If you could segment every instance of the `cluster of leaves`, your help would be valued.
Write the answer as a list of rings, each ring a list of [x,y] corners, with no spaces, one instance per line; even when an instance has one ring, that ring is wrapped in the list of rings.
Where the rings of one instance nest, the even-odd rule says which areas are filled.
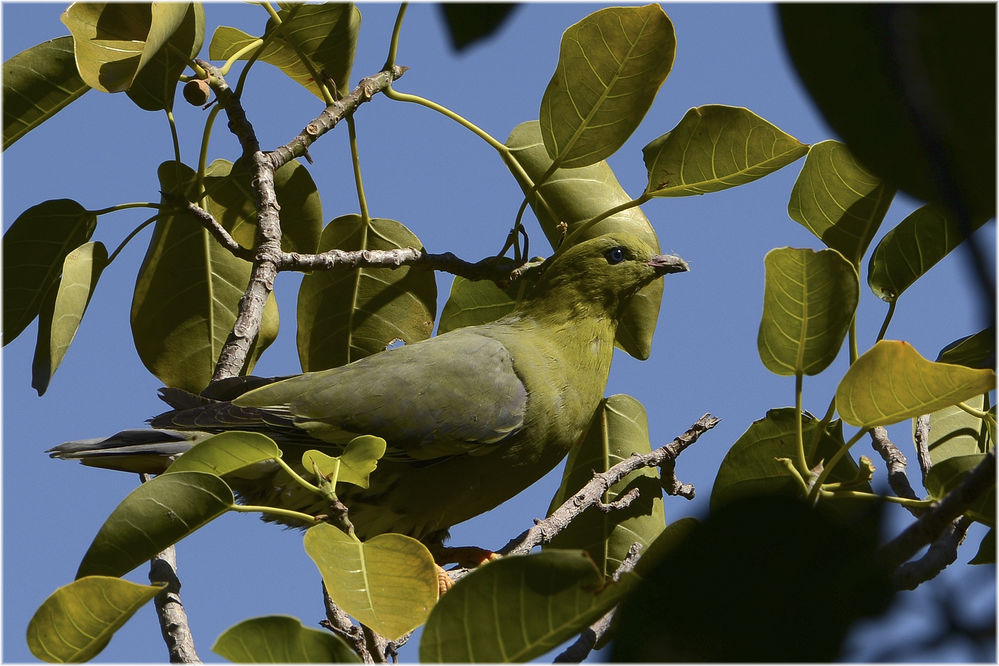
[[[628,196],[606,161],[638,127],[672,67],[676,44],[672,23],[658,5],[597,10],[564,32],[556,70],[541,100],[538,119],[515,127],[504,144],[437,103],[386,88],[385,96],[438,109],[482,138],[511,170],[554,250],[614,230],[629,230],[659,247],[655,232],[639,206],[654,199],[710,193],[750,182],[806,157],[788,204],[789,215],[821,238],[826,250],[780,248],[768,253],[758,349],[768,370],[796,377],[796,407],[772,411],[737,440],[719,471],[711,499],[717,513],[749,496],[778,493],[837,507],[872,497],[870,463],[857,464],[847,453],[872,428],[934,412],[934,466],[925,483],[931,500],[888,498],[918,509],[949,494],[994,445],[995,416],[986,396],[995,386],[990,333],[960,340],[931,364],[904,342],[883,340],[894,304],[908,286],[959,243],[965,234],[946,208],[930,204],[905,219],[870,254],[867,283],[890,307],[876,345],[859,355],[856,315],[861,265],[895,190],[864,168],[844,144],[830,141],[808,146],[744,108],[710,105],[695,108],[643,150],[649,180],[637,197]],[[711,539],[688,520],[665,526],[659,474],[652,470],[630,474],[605,494],[606,504],[637,487],[640,500],[611,513],[587,512],[540,553],[499,559],[466,576],[438,601],[434,560],[422,543],[390,533],[362,543],[347,530],[322,522],[307,530],[304,543],[335,603],[373,630],[392,640],[425,623],[419,656],[428,661],[523,661],[536,657],[577,634],[626,598],[623,615],[650,602],[637,592]],[[206,386],[236,318],[252,265],[216,243],[204,226],[177,202],[196,202],[246,249],[257,243],[255,195],[244,160],[206,162],[207,140],[220,105],[209,112],[200,164],[192,169],[176,156],[157,172],[161,201],[92,210],[67,199],[47,201],[23,212],[4,236],[4,343],[39,318],[33,385],[43,393],[71,343],[104,268],[118,255],[91,239],[100,216],[134,205],[156,208],[155,229],[135,285],[131,330],[145,367],[168,385],[197,392]],[[80,660],[96,656],[119,626],[161,589],[118,578],[226,511],[283,512],[279,507],[250,507],[236,503],[224,477],[266,460],[283,466],[300,484],[334,502],[337,482],[365,485],[385,445],[367,437],[336,459],[313,451],[301,462],[316,484],[291,470],[274,442],[261,435],[230,433],[207,439],[127,497],[110,516],[83,559],[77,581],[56,591],[38,610],[27,635],[33,653],[47,661]],[[171,111],[178,82],[197,83],[206,72],[192,61],[204,44],[204,14],[199,3],[159,5],[72,5],[63,16],[72,34],[19,53],[4,66],[4,147],[91,89],[126,94],[143,109]],[[408,343],[429,337],[437,313],[433,273],[405,267],[338,269],[306,275],[298,298],[298,351],[304,371],[333,367],[380,351],[399,338]],[[208,47],[222,74],[244,59],[236,96],[256,60],[272,64],[330,106],[348,86],[361,12],[351,4],[272,7],[260,38],[221,26]],[[358,179],[360,213],[341,214],[325,226],[319,195],[306,166],[293,159],[274,174],[284,249],[301,253],[422,247],[417,237],[400,222],[369,217]],[[552,510],[570,498],[593,473],[651,448],[645,410],[634,398],[618,394],[601,402],[583,445],[572,452]],[[233,660],[347,661],[355,655],[340,638],[277,616],[241,622],[221,636],[213,649]],[[507,286],[458,278],[439,319],[439,332],[492,320],[510,310],[528,287],[529,277]],[[616,344],[636,358],[647,359],[663,292],[659,281],[639,292],[622,319]],[[802,410],[802,377],[825,371],[849,337],[850,365],[824,418],[816,419]],[[244,374],[276,336],[278,309],[270,298]],[[634,542],[646,547],[637,569],[614,576]],[[519,215],[508,243],[519,262],[526,255]],[[967,515],[994,528],[994,506],[984,500]],[[860,428],[846,440],[841,422]]]

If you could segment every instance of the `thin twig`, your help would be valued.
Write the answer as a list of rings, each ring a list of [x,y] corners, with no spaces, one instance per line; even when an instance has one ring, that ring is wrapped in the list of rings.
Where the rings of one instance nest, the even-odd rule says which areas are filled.
[[[906,473],[907,465],[907,459],[888,437],[887,429],[879,425],[871,430],[872,446],[880,455],[885,462],[888,470],[888,477],[890,486],[897,496],[914,500],[920,499],[913,490],[910,484]],[[916,512],[910,509],[917,517],[920,512]]]
[[[914,434],[914,441],[917,453],[917,458],[921,470],[923,486],[925,486],[926,477],[929,470],[932,466],[932,461],[929,454],[928,445],[931,426],[930,415],[922,415],[917,418]]]

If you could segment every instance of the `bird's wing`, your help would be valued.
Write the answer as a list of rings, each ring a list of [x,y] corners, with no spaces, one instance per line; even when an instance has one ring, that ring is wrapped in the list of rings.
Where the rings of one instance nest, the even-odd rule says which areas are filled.
[[[501,342],[469,329],[461,329],[425,341],[370,356],[348,365],[323,371],[308,373],[253,390],[233,400],[236,407],[266,412],[273,417],[286,418],[315,438],[339,444],[360,433],[382,436],[390,444],[386,457],[424,460],[458,454],[483,452],[522,429],[527,407],[527,389],[515,369],[511,354]]]

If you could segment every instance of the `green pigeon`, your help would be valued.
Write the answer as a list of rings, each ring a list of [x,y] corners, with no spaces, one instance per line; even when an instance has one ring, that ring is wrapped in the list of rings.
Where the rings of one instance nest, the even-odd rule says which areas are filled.
[[[510,313],[490,323],[457,329],[420,342],[381,352],[340,367],[283,378],[235,378],[198,395],[167,388],[159,394],[174,409],[151,419],[149,428],[123,431],[109,438],[67,442],[49,451],[53,457],[81,460],[86,465],[136,472],[161,473],[174,458],[211,435],[227,431],[257,431],[275,439],[292,468],[306,450],[317,449],[333,456],[342,453],[345,444],[357,435],[376,435],[387,440],[386,452],[371,475],[368,489],[341,483],[337,490],[359,539],[389,532],[407,534],[439,549],[451,526],[496,507],[551,471],[582,437],[603,394],[610,368],[618,319],[630,299],[644,286],[666,274],[688,270],[686,263],[676,256],[660,254],[634,234],[614,233],[587,240],[558,252],[541,265],[537,283]],[[225,477],[241,499],[248,504],[278,506],[315,516],[329,511],[320,498],[293,482],[276,463],[259,463]]]

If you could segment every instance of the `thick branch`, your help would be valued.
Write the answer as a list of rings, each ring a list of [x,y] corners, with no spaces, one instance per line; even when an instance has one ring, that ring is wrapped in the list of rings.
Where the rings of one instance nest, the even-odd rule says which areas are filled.
[[[913,490],[906,475],[907,461],[904,455],[889,439],[886,428],[879,426],[872,429],[871,433],[872,445],[886,463],[890,485],[897,496],[914,500],[920,499]]]
[[[160,623],[163,638],[168,648],[170,663],[202,663],[195,651],[194,640],[189,628],[188,619],[179,594],[181,585],[176,572],[176,555],[174,546],[170,546],[151,560],[149,579],[152,583],[162,582],[168,585],[154,599],[154,603]]]
[[[924,556],[917,560],[904,563],[893,572],[892,579],[895,586],[899,589],[915,589],[919,584],[933,578],[957,559],[958,548],[964,540],[973,521],[966,517],[962,516],[948,525],[940,536],[932,543]]]

